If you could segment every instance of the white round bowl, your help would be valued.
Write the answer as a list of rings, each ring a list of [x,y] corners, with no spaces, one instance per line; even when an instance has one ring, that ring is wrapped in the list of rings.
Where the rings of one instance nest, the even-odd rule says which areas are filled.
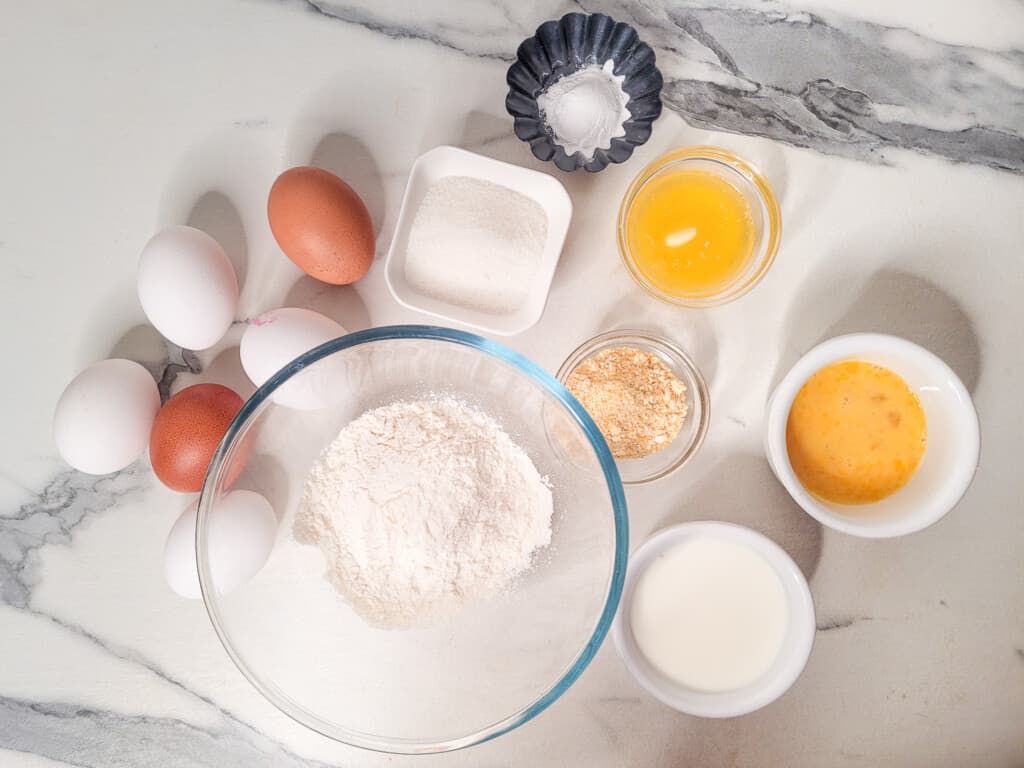
[[[735,717],[760,709],[778,698],[789,689],[803,671],[812,649],[816,628],[814,605],[807,582],[799,568],[784,550],[768,538],[746,527],[724,522],[704,521],[679,524],[658,532],[634,552],[630,559],[619,610],[612,627],[612,635],[615,646],[626,667],[641,686],[666,705],[684,713],[709,718]],[[771,667],[758,679],[746,686],[734,690],[711,692],[689,688],[665,677],[646,658],[636,643],[630,624],[633,597],[640,577],[655,560],[678,544],[700,538],[718,538],[745,545],[761,556],[777,573],[784,589],[788,611],[787,626],[781,649]]]
[[[768,401],[765,423],[765,451],[772,470],[791,496],[805,511],[824,525],[847,534],[870,538],[896,537],[921,530],[938,521],[958,503],[971,483],[978,464],[980,449],[980,431],[976,412],[969,394],[957,375],[936,355],[913,343],[891,335],[863,333],[836,337],[819,344],[801,358],[781,381]],[[786,442],[787,421],[794,398],[810,376],[831,363],[851,359],[862,360],[888,368],[900,376],[920,399],[927,419],[927,447],[918,469],[904,487],[879,502],[853,506],[831,503],[815,497],[806,490],[796,476],[789,460]]]

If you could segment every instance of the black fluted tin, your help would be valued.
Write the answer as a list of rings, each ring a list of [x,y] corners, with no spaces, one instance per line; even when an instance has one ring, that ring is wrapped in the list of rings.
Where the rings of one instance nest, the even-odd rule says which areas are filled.
[[[544,161],[552,161],[560,170],[573,171],[582,168],[591,172],[601,171],[611,163],[622,163],[631,156],[635,147],[646,143],[651,133],[652,125],[662,111],[661,92],[663,78],[655,63],[655,54],[652,48],[641,40],[633,27],[602,14],[569,13],[558,20],[547,21],[538,27],[534,36],[523,41],[517,51],[516,61],[509,67],[506,80],[510,90],[506,98],[506,108],[513,118],[515,135],[529,144],[534,155]],[[602,65],[610,59],[614,62],[613,74],[624,77],[623,88],[630,98],[626,105],[630,115],[624,126],[626,135],[612,139],[608,149],[597,149],[589,161],[580,152],[570,156],[555,142],[551,131],[542,117],[537,101],[538,96],[558,79],[592,64]]]

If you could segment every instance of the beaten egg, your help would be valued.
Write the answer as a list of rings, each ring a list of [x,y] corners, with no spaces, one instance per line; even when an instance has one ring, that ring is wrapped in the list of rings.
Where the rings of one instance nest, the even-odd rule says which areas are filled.
[[[829,364],[811,376],[795,397],[788,417],[786,434],[788,455],[796,476],[809,492],[828,502],[853,505],[880,501],[903,487],[914,474],[925,452],[927,428],[924,410],[918,398],[901,377],[887,368],[866,361],[848,360]]]

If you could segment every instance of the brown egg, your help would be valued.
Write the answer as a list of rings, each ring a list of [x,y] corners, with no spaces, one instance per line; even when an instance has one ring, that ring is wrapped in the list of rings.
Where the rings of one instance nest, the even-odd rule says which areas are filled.
[[[157,414],[150,438],[150,458],[155,474],[168,487],[179,492],[196,492],[201,489],[206,472],[215,450],[233,418],[244,404],[242,398],[232,390],[217,384],[198,384],[182,390],[170,398]],[[236,461],[231,468],[228,486],[242,470],[243,461]]]
[[[316,167],[302,166],[287,170],[278,177],[270,190],[267,212],[272,233],[284,253],[304,272],[317,280],[336,285],[346,285],[361,279],[370,268],[375,253],[375,239],[372,222],[367,207],[351,187],[335,175]]]

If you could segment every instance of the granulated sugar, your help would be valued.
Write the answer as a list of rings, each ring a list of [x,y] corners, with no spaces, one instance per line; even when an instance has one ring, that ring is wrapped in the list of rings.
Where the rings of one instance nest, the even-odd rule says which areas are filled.
[[[405,266],[405,277],[410,286],[422,294],[450,303],[496,315],[513,313],[523,304],[540,262],[547,233],[547,216],[538,202],[512,189],[483,180],[462,176],[446,176],[430,185],[416,214],[409,234]]]
[[[491,417],[450,397],[436,400],[400,402],[370,410],[346,426],[322,454],[309,476],[293,529],[298,541],[319,546],[327,562],[327,578],[361,616],[374,625],[386,627],[422,626],[451,616],[467,601],[489,597],[509,587],[531,564],[534,552],[551,541],[552,492],[527,455]]]

